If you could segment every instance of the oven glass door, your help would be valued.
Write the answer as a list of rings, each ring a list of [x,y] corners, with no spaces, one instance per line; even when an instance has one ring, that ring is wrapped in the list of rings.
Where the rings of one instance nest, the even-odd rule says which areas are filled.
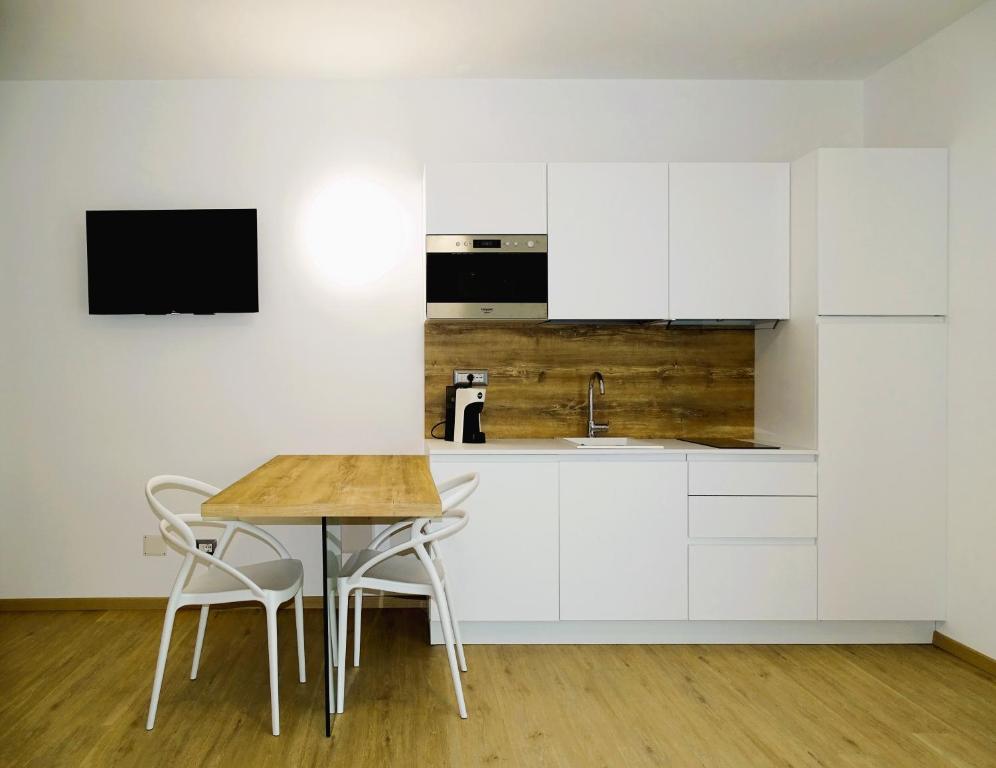
[[[544,316],[548,294],[547,253],[495,253],[464,252],[460,253],[427,253],[426,297],[428,305],[479,305],[483,307],[498,305],[541,305]],[[500,306],[496,311],[496,317],[502,312]],[[469,316],[477,316],[481,313],[470,312]]]

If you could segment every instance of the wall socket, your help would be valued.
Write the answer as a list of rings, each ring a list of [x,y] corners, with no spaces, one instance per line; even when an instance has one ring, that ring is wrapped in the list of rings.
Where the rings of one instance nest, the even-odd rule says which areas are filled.
[[[160,556],[164,557],[166,554],[166,543],[163,537],[159,533],[154,535],[147,535],[143,536],[143,556]]]
[[[465,370],[453,370],[453,385],[464,383],[471,383],[476,386],[486,386],[488,383],[488,369],[469,369]],[[471,375],[473,378],[471,382]]]
[[[196,539],[196,545],[197,549],[210,555],[216,554],[215,553],[218,541],[217,539]]]

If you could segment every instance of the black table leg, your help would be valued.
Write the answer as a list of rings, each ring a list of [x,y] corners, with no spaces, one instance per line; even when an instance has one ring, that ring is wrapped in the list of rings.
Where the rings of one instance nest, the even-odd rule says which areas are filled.
[[[327,518],[322,516],[321,523],[322,546],[321,550],[322,564],[323,614],[323,656],[324,706],[325,734],[327,738],[331,736],[331,705],[330,672],[331,665],[329,655],[329,615],[330,607],[329,602],[328,579],[327,528]]]

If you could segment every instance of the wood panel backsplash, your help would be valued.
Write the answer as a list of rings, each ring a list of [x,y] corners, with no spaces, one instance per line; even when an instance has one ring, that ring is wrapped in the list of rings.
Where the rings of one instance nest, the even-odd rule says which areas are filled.
[[[456,368],[488,368],[489,384],[482,422],[488,438],[538,438],[586,435],[587,425],[587,381],[592,372],[599,369],[605,377],[605,396],[596,395],[596,421],[609,424],[608,436],[658,437],[724,436],[749,439],[753,437],[754,379],[754,333],[750,330],[710,330],[676,329],[646,325],[602,325],[463,323],[426,323],[425,328],[425,434],[444,417],[444,389]]]

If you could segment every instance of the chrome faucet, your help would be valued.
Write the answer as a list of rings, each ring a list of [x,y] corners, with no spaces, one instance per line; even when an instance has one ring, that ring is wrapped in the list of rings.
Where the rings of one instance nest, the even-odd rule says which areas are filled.
[[[589,378],[588,387],[588,438],[594,438],[596,433],[600,431],[605,431],[609,429],[609,424],[597,424],[594,419],[594,384],[597,379],[599,386],[600,394],[604,396],[605,391],[604,378],[600,372],[594,371]]]

